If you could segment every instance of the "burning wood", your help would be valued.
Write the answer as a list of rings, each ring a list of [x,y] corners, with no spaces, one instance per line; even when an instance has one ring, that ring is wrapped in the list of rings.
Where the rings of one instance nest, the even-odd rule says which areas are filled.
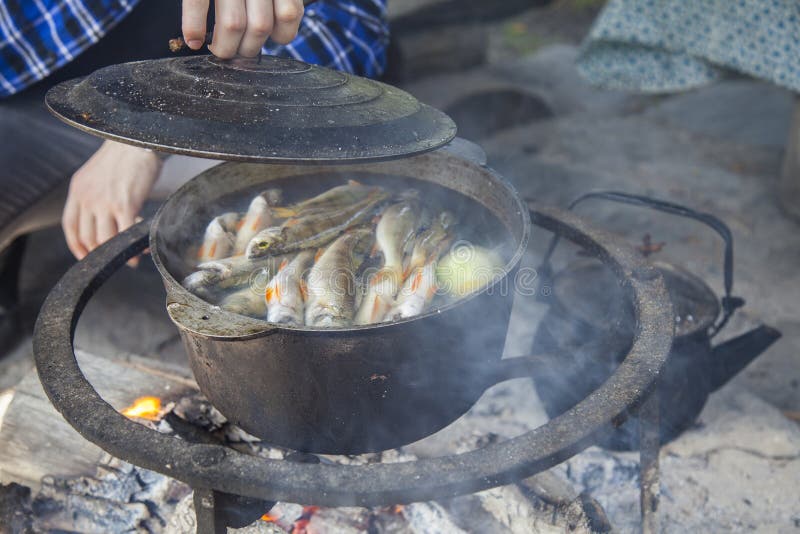
[[[151,421],[159,421],[163,416],[161,399],[155,397],[147,396],[136,399],[132,405],[122,410],[121,413],[128,417],[144,419]]]
[[[318,508],[289,503],[279,503],[240,533],[299,534],[318,534],[326,532],[408,534],[440,532],[530,532],[530,524],[544,529],[551,525],[581,525],[580,504],[572,504],[573,508],[544,504],[529,487],[511,486],[443,502],[428,502],[375,508]],[[59,478],[45,476],[41,491],[30,496],[33,525],[48,529],[95,531],[113,531],[143,529],[174,534],[192,531],[197,526],[189,488],[164,476],[134,467],[106,456],[91,476]],[[121,412],[158,431],[190,441],[224,444],[247,454],[285,460],[291,451],[267,445],[229,422],[202,395],[193,392],[169,398],[154,396],[140,397]],[[317,456],[322,463],[358,465],[415,461],[418,457],[403,448],[356,456]],[[474,435],[455,445],[449,449],[471,450],[496,440],[496,436]],[[8,519],[0,513],[0,521]]]
[[[171,516],[178,500],[189,491],[188,487],[165,476],[139,468],[107,455],[106,460],[99,465],[94,476],[63,479],[52,476],[43,478],[41,491],[33,497],[31,507],[34,512],[32,523],[34,532],[57,530],[61,531],[96,532],[138,531],[159,532],[167,518]]]

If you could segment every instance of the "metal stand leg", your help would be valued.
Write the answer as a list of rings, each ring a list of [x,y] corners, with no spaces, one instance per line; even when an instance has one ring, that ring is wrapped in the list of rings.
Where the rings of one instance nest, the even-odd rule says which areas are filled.
[[[194,493],[194,505],[196,516],[197,534],[227,534],[227,527],[240,528],[250,525],[271,509],[276,504],[273,502],[233,495],[212,490],[196,489]]]
[[[645,401],[639,410],[640,432],[640,500],[643,534],[657,534],[659,525],[657,512],[660,498],[659,475],[660,427],[659,397],[656,387]]]

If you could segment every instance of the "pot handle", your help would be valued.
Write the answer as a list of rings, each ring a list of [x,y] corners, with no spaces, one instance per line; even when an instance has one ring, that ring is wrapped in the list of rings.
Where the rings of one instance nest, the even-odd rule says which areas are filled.
[[[571,202],[567,209],[572,210],[580,203],[589,199],[603,199],[636,206],[649,208],[671,214],[693,219],[705,224],[717,232],[722,238],[725,243],[724,262],[724,295],[721,300],[723,314],[719,321],[710,328],[709,336],[713,337],[725,326],[734,312],[746,303],[743,298],[732,295],[733,283],[733,237],[729,228],[722,220],[711,214],[697,211],[675,203],[645,196],[615,191],[594,191],[580,196]],[[548,278],[553,271],[549,261],[559,241],[559,235],[555,234],[552,239],[540,267],[542,273]]]

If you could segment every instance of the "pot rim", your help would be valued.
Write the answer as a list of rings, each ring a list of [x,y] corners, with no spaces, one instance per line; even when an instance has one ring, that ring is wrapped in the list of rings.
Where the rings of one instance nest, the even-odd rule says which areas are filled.
[[[514,217],[520,217],[521,233],[513,253],[503,268],[503,272],[483,288],[446,305],[434,308],[423,314],[409,318],[367,325],[331,328],[282,325],[229,312],[198,297],[182,286],[166,268],[159,251],[160,221],[175,199],[183,194],[186,189],[221,166],[241,165],[241,162],[227,161],[205,170],[193,177],[174,192],[160,206],[151,223],[149,240],[150,254],[167,288],[167,310],[174,323],[181,329],[207,338],[230,341],[257,338],[279,332],[315,335],[362,334],[426,319],[449,311],[492,290],[517,269],[528,247],[531,230],[531,222],[528,206],[514,186],[508,181],[487,165],[450,153],[444,148],[406,159],[443,158],[454,159],[479,168],[481,174],[506,191],[517,207]],[[368,170],[372,167],[381,167],[385,162],[365,163],[354,161],[352,166]],[[192,328],[187,323],[203,324],[205,328]],[[316,167],[296,166],[313,173]],[[491,211],[481,199],[473,199]],[[422,180],[418,177],[406,175],[403,177]],[[451,189],[454,194],[464,194]],[[444,184],[435,184],[448,189]],[[507,228],[512,237],[514,232]]]

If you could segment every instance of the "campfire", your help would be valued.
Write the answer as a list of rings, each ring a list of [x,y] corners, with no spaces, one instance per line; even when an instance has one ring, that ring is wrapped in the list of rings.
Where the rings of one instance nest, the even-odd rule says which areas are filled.
[[[645,534],[659,532],[661,446],[691,427],[710,395],[780,336],[766,325],[721,344],[711,340],[745,302],[733,293],[732,232],[717,218],[666,202],[613,191],[583,195],[565,210],[528,200],[485,162],[479,147],[457,139],[454,121],[399,89],[285,58],[238,58],[228,61],[192,56],[113,66],[55,87],[46,95],[49,108],[63,120],[98,135],[162,151],[231,160],[193,178],[165,202],[152,220],[139,222],[90,254],[64,276],[42,307],[33,342],[39,383],[20,385],[8,406],[5,424],[26,425],[14,403],[36,402],[69,422],[36,421],[46,430],[23,435],[49,435],[81,469],[38,458],[34,467],[21,451],[37,451],[24,442],[10,448],[30,488],[4,487],[1,496],[14,502],[13,515],[0,511],[25,529],[219,534],[232,528],[292,534],[526,532],[550,529],[571,532],[603,532],[613,530],[601,505],[590,493],[574,489],[570,460],[592,445],[638,452],[623,471],[638,493],[640,507],[631,513]],[[75,354],[74,331],[86,303],[110,273],[147,248],[167,293],[166,311],[179,332],[194,378]],[[720,298],[702,279],[680,268],[652,260],[665,246],[647,234],[638,249],[570,212],[589,197],[646,207],[704,222],[724,239],[724,292]],[[448,220],[467,221],[447,255],[433,254],[414,278],[401,278],[429,226],[430,210],[454,215],[438,219],[449,242]],[[445,278],[440,268],[480,249],[482,260],[451,270],[451,279],[489,265],[496,271],[488,283],[462,283],[454,298],[436,301],[431,290]],[[534,339],[527,351],[505,354],[514,309],[536,303],[546,309],[518,318]],[[552,239],[536,270],[525,265],[533,236],[548,232]],[[562,240],[584,253],[580,260],[555,270],[550,259]],[[409,311],[397,302],[399,281],[427,299]],[[523,418],[526,401],[540,401],[545,415],[538,421]],[[366,263],[370,244],[381,275],[356,274]],[[294,271],[307,264],[330,277],[320,281]],[[334,288],[366,286],[368,298]],[[224,204],[234,197],[250,201],[243,219],[241,206]],[[591,487],[592,467],[581,472],[581,487]],[[484,236],[479,247],[464,242],[467,236]],[[390,303],[375,291],[388,287]],[[357,310],[368,310],[370,320],[360,320]],[[269,307],[285,320],[270,319]]]
[[[132,405],[122,410],[121,414],[127,417],[145,419],[151,421],[158,421],[163,417],[161,400],[157,397],[146,396],[136,399]]]

